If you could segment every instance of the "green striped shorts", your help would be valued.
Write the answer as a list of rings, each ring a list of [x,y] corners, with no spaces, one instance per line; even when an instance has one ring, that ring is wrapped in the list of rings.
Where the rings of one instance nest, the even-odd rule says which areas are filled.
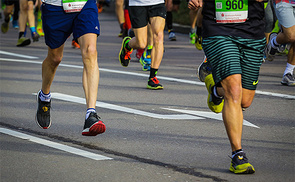
[[[236,74],[241,74],[242,78],[242,87],[251,90],[255,90],[257,86],[260,67],[262,63],[263,59],[263,52],[265,45],[265,39],[246,39],[237,37],[227,36],[216,36],[212,37],[204,38],[202,44],[204,51],[208,61],[212,67],[212,72],[215,83],[219,83],[228,76]]]

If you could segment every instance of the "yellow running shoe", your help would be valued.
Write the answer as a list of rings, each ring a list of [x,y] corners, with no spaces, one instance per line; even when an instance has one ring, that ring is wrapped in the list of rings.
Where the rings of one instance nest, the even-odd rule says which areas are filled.
[[[202,36],[197,36],[199,35],[195,34],[195,46],[198,50],[202,50]]]
[[[253,166],[249,163],[245,153],[243,152],[239,152],[233,157],[231,161],[231,165],[229,170],[234,173],[237,174],[251,174],[255,173],[255,170]]]
[[[215,84],[212,74],[209,74],[205,79],[205,84],[208,92],[208,96],[207,103],[210,110],[216,113],[220,113],[222,111],[224,104],[224,99],[222,98],[218,98],[212,93],[213,87]]]

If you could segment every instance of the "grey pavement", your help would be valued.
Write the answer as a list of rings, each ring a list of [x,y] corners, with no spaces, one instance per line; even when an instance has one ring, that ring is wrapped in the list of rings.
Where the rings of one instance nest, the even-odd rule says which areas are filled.
[[[252,181],[285,182],[294,181],[294,153],[294,135],[295,87],[282,86],[280,82],[286,65],[286,55],[277,56],[273,62],[264,62],[261,68],[257,92],[251,107],[244,112],[243,145],[251,164],[255,167],[256,173],[252,175],[235,175],[229,172],[230,160],[230,145],[220,116],[211,112],[206,105],[207,93],[204,83],[200,82],[196,75],[196,69],[203,59],[204,54],[189,43],[189,35],[176,31],[177,41],[171,42],[165,33],[165,50],[163,60],[158,73],[158,78],[165,89],[154,91],[146,89],[149,72],[143,72],[133,52],[131,64],[126,69],[117,61],[122,39],[118,37],[119,26],[113,11],[106,9],[99,17],[101,25],[101,34],[97,40],[100,72],[100,80],[97,107],[98,112],[107,127],[106,133],[93,137],[81,136],[86,109],[82,84],[82,64],[80,50],[71,48],[71,36],[65,44],[63,60],[57,71],[51,90],[53,94],[51,119],[52,117],[52,127],[46,130],[41,129],[35,124],[36,100],[36,92],[41,88],[41,65],[48,52],[43,38],[26,47],[16,47],[17,31],[11,27],[7,34],[0,33],[0,166],[0,181],[6,182],[23,181],[63,181],[136,182],[235,181],[247,182]],[[106,160],[94,160],[85,155],[89,153],[110,158]],[[65,146],[75,148],[70,150],[61,150]],[[79,148],[80,154],[70,152]],[[21,138],[24,133],[27,137]]]

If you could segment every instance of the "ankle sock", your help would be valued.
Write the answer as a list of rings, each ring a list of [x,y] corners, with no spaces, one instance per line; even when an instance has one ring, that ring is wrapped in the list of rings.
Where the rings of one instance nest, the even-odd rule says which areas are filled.
[[[95,108],[88,108],[86,112],[85,120],[86,118],[87,120],[91,112],[96,112]]]
[[[232,158],[237,154],[244,151],[242,150],[244,149],[238,149],[240,150],[233,151],[232,154]]]
[[[44,94],[42,90],[41,89],[39,96],[40,100],[44,102],[50,102],[51,98],[51,93],[49,92],[48,94]]]
[[[279,45],[276,40],[276,37],[274,37],[271,41],[271,46],[274,48],[278,48],[279,46]]]
[[[217,92],[217,87],[215,85],[213,88],[213,92],[214,96],[221,99],[222,97],[223,99],[223,96],[219,96]]]
[[[295,68],[295,65],[293,65],[289,63],[288,62],[285,70],[284,73],[283,77],[284,76],[288,73],[291,73],[289,74],[293,75],[293,72]]]

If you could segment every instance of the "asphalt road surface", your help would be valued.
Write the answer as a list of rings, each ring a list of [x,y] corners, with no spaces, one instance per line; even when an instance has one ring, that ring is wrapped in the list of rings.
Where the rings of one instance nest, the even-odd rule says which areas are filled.
[[[36,102],[36,93],[41,87],[41,64],[48,52],[42,36],[39,42],[35,42],[26,47],[16,47],[18,31],[12,28],[5,34],[1,33],[0,50],[0,123],[1,175],[0,182],[25,181],[41,181],[45,182],[58,181],[140,182],[155,182],[238,181],[242,182],[281,181],[288,182],[294,181],[295,162],[294,143],[294,111],[295,87],[282,86],[280,82],[286,65],[286,55],[279,56],[272,62],[264,62],[261,68],[257,93],[251,107],[244,112],[243,147],[252,165],[257,169],[254,175],[235,175],[229,172],[231,149],[220,114],[214,114],[207,107],[207,93],[204,83],[200,82],[196,75],[196,69],[203,59],[203,52],[198,50],[190,43],[188,34],[176,33],[177,41],[170,42],[165,32],[165,51],[162,63],[158,72],[158,78],[165,89],[155,91],[146,89],[149,72],[143,72],[133,52],[131,64],[126,68],[121,66],[118,60],[122,39],[118,37],[119,27],[115,15],[109,12],[100,13],[101,33],[97,42],[99,54],[100,78],[97,107],[98,113],[107,126],[106,133],[93,137],[86,137],[81,135],[83,127],[86,108],[82,86],[82,63],[80,50],[71,48],[71,36],[65,44],[63,61],[58,68],[51,90],[53,96],[51,113],[52,125],[48,130],[40,129],[35,122]]]

